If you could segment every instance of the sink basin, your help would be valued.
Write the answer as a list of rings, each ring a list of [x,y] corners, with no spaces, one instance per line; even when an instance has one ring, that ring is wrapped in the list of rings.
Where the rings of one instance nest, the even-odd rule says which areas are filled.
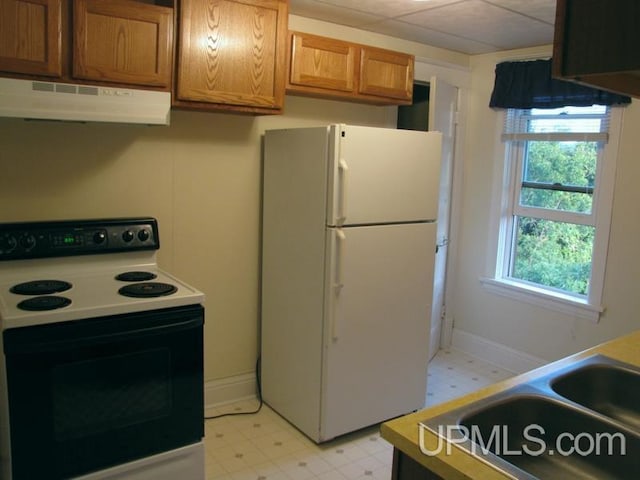
[[[605,364],[593,364],[568,373],[551,382],[551,387],[553,391],[570,400],[609,417],[640,431],[640,373],[621,367]]]
[[[640,369],[601,355],[596,355],[579,361],[520,385],[449,411],[421,422],[422,426],[448,441],[447,447],[456,444],[491,466],[517,479],[637,479],[640,468]]]
[[[492,454],[513,465],[529,475],[516,475],[522,478],[556,479],[567,478],[618,479],[637,479],[639,464],[637,455],[629,455],[630,451],[640,453],[640,437],[628,431],[622,431],[615,426],[580,410],[541,396],[524,395],[509,398],[462,417],[458,423],[469,431],[471,439],[478,445],[483,444]]]

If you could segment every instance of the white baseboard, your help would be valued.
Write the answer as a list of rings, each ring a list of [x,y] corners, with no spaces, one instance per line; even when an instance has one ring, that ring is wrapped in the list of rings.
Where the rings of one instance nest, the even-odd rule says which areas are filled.
[[[473,334],[454,328],[451,338],[451,347],[494,364],[513,373],[523,373],[548,363],[544,360]],[[205,408],[210,408],[228,403],[256,398],[256,381],[254,372],[217,380],[205,382]]]
[[[255,374],[251,373],[222,379],[206,382],[204,388],[204,392],[205,408],[211,408],[222,404],[234,402],[256,397],[257,392]]]
[[[505,345],[497,343],[480,336],[459,330],[454,328],[453,330],[451,347],[494,364],[504,369],[512,372],[518,374],[537,368],[548,363],[548,361],[511,348]]]

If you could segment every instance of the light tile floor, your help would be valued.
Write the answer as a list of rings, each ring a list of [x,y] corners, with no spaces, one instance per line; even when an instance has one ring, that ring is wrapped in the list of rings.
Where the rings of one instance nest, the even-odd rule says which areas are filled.
[[[311,441],[265,404],[258,414],[230,416],[205,421],[206,464],[207,480],[387,480],[391,479],[392,446],[379,436],[379,426],[370,427],[319,445]],[[431,406],[470,392],[513,375],[509,372],[484,361],[455,350],[441,350],[430,363],[427,385],[426,406]],[[248,400],[209,409],[205,413],[209,416],[232,412],[254,411],[258,401]]]

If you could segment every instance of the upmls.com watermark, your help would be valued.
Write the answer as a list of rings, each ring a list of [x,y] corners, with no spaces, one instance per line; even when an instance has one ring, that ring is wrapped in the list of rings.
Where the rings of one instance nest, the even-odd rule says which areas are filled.
[[[556,455],[567,456],[576,454],[580,456],[599,455],[626,455],[626,437],[620,432],[613,433],[605,432],[594,433],[584,432],[579,433],[563,432],[554,436],[553,445],[549,445],[545,438],[545,429],[537,424],[530,424],[521,431],[515,432],[506,425],[494,425],[488,436],[482,432],[478,425],[473,425],[469,428],[463,425],[440,425],[437,432],[438,442],[436,449],[426,448],[424,431],[428,428],[420,423],[419,428],[419,445],[422,453],[429,456],[433,456],[443,453],[450,455],[454,444],[462,444],[475,455],[492,453],[499,456],[522,455],[536,456],[545,455]],[[513,448],[513,442],[510,442],[510,435],[518,440],[518,449]]]

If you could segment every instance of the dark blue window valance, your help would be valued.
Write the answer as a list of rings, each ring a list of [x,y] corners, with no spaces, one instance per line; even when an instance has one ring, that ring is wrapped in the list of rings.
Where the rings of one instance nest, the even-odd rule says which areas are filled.
[[[580,85],[570,82],[551,78],[551,60],[534,60],[532,61],[504,62],[496,65],[495,74],[495,83],[489,106],[493,108],[516,108],[520,109],[541,108],[556,108],[566,106],[616,105],[632,103],[630,97]]]

